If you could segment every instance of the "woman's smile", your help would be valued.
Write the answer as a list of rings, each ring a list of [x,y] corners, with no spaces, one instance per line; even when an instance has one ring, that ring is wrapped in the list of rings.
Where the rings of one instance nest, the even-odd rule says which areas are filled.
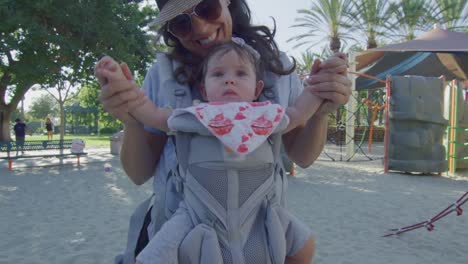
[[[219,29],[217,29],[214,33],[209,36],[205,38],[203,38],[196,40],[200,46],[206,47],[206,46],[210,47],[215,44],[217,44],[217,40]]]

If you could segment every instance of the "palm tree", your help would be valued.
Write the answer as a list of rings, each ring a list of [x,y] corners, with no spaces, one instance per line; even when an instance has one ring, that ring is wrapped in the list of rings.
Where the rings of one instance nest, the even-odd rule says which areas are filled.
[[[457,31],[462,31],[468,29],[468,0],[433,0],[434,7],[433,8],[435,11],[434,17],[434,22],[442,25],[445,29]]]
[[[401,0],[401,1],[392,3],[390,7],[390,11],[392,14],[394,22],[389,25],[388,29],[394,34],[392,35],[407,40],[412,40],[416,38],[417,31],[426,31],[432,27],[433,16],[434,12],[433,7],[430,3],[425,0]]]
[[[387,31],[386,26],[391,19],[390,6],[390,1],[386,0],[352,0],[352,8],[347,13],[352,23],[352,27],[366,37],[366,49],[377,48],[377,38],[385,35]],[[374,90],[368,90],[368,98],[372,100],[374,94]],[[358,125],[360,124],[360,111],[357,111],[356,118]],[[367,108],[368,113],[368,117],[372,117],[372,110]],[[360,102],[361,93],[357,93],[357,101]]]
[[[329,42],[329,48],[332,53],[339,52],[342,46],[342,40],[345,44],[347,42],[345,41],[354,39],[348,31],[350,27],[349,19],[345,11],[349,9],[350,5],[350,0],[318,0],[313,3],[311,9],[301,9],[297,12],[304,17],[295,18],[296,24],[291,27],[307,28],[307,32],[291,38],[287,41],[298,41],[299,43],[293,47],[298,47],[307,44],[309,45],[307,49],[308,50],[324,40]],[[340,109],[338,109],[335,118],[337,126],[341,120]],[[321,39],[313,41],[315,37],[322,37]]]
[[[298,41],[299,43],[293,47],[297,47],[308,44],[307,50],[308,50],[324,40],[328,41],[330,50],[334,53],[339,52],[342,45],[341,41],[345,42],[353,37],[346,31],[349,27],[348,18],[345,14],[345,10],[348,10],[350,4],[350,0],[316,0],[310,9],[299,9],[297,13],[303,16],[295,19],[296,24],[291,27],[306,28],[307,31],[303,34],[291,38],[287,41]],[[317,41],[316,37],[322,37]]]
[[[366,49],[377,48],[377,37],[384,36],[386,31],[385,26],[389,21],[391,17],[390,10],[390,2],[387,0],[352,0],[352,6],[351,10],[347,13],[352,23],[352,27],[362,33],[366,36]]]

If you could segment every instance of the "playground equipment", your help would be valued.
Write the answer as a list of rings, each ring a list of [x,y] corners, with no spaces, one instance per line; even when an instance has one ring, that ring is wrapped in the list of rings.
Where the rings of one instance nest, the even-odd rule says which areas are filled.
[[[420,222],[416,224],[396,229],[390,229],[391,233],[385,235],[382,237],[388,237],[401,234],[409,231],[424,227],[429,231],[434,231],[434,223],[439,220],[453,212],[456,212],[457,216],[461,216],[463,212],[462,205],[468,201],[468,192],[464,192],[466,193],[460,197],[456,202],[450,205],[445,209],[433,217],[428,220]]]
[[[362,99],[362,103],[366,104],[368,108],[372,110],[372,116],[370,124],[368,142],[368,151],[371,152],[372,141],[373,137],[373,129],[374,123],[376,119],[377,115],[379,111],[385,108],[385,105],[380,105],[376,102],[373,101],[369,99],[364,99],[366,98]]]
[[[462,91],[459,86],[458,82],[454,80],[451,84],[449,96],[450,104],[445,103],[450,107],[448,111],[449,115],[450,124],[447,129],[447,150],[448,148],[447,156],[449,171],[452,174],[456,172],[457,168],[468,168],[468,102],[463,100]]]
[[[448,122],[443,115],[443,103],[445,82],[444,78],[413,76],[389,76],[384,80],[360,73],[350,72],[376,81],[386,86],[386,98],[384,106],[380,106],[376,103],[371,101],[365,101],[374,111],[374,116],[379,108],[385,108],[384,168],[385,174],[390,170],[407,172],[440,173],[447,171],[447,164],[445,147],[443,143],[443,138]],[[347,144],[347,153],[354,153],[354,142]],[[353,126],[347,124],[347,131],[354,130]],[[368,142],[370,153],[372,141],[370,137]],[[348,113],[352,113],[354,108],[348,107]]]
[[[443,116],[443,99],[445,83],[445,78],[413,76],[391,76],[391,85],[387,85],[387,112],[386,110],[387,127],[386,131],[385,172],[392,170],[407,172],[418,172],[427,173],[434,172],[441,173],[447,171],[447,164],[445,148],[443,144],[443,138],[448,122]]]
[[[468,34],[441,29],[439,25],[435,25],[434,29],[421,35],[416,39],[394,44],[387,45],[357,53],[352,53],[349,58],[350,62],[350,71],[361,71],[374,76],[380,79],[384,79],[387,75],[398,76],[410,75],[427,76],[435,76],[443,74],[449,79],[457,79],[466,80],[468,75],[466,70],[468,66]],[[365,90],[378,87],[382,87],[381,81],[369,80],[366,78],[358,78],[354,80],[356,88],[356,82],[359,89]],[[466,142],[468,138],[462,139],[458,137],[457,133],[453,132],[453,136],[457,135],[457,142]],[[456,131],[466,135],[466,131],[462,131],[462,126],[457,126]],[[467,160],[457,160],[456,168]],[[352,153],[353,146],[348,146],[347,153]],[[460,155],[454,151],[452,156],[460,157],[468,154]],[[458,147],[466,147],[454,142]],[[457,151],[463,149],[457,147]],[[452,125],[453,131],[456,127]],[[391,96],[388,92],[386,96]]]

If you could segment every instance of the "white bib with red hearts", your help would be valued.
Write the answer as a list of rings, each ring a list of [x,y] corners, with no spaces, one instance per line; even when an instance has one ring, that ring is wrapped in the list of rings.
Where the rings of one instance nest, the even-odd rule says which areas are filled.
[[[226,103],[218,102],[204,103],[191,107],[180,109],[175,109],[171,117],[172,118],[188,113],[192,114],[215,136],[231,151],[240,155],[245,155],[253,151],[267,139],[273,133],[279,132],[275,130],[284,118],[280,129],[284,129],[289,121],[283,108],[278,104],[273,104],[268,101],[264,102],[238,102]]]

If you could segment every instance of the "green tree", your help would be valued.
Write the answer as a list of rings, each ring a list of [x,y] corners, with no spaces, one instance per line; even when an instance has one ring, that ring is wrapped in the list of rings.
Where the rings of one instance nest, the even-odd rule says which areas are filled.
[[[53,117],[58,115],[58,108],[57,104],[53,98],[49,95],[45,94],[38,97],[33,101],[32,101],[30,109],[28,113],[32,118],[42,120],[46,118],[47,117]]]
[[[61,0],[1,0],[0,5],[0,15],[2,19],[0,26],[0,140],[9,140],[8,121],[11,115],[26,92],[35,84],[40,84],[44,87],[53,87],[59,84],[85,82],[92,79],[93,67],[98,58],[103,54],[108,54],[119,60],[125,61],[135,70],[143,72],[147,68],[152,56],[152,46],[148,33],[143,29],[155,18],[156,11],[149,7],[139,8],[139,3],[144,1],[96,0],[65,1]]]
[[[346,15],[345,11],[349,9],[351,4],[350,0],[317,0],[312,3],[312,7],[309,9],[302,9],[298,10],[298,14],[303,16],[295,19],[296,24],[291,27],[305,28],[306,29],[305,33],[292,37],[287,41],[295,41],[300,42],[294,47],[298,47],[304,45],[308,45],[307,50],[315,46],[319,43],[325,41],[329,42],[329,49],[334,53],[339,52],[343,42],[354,39],[348,31],[350,24],[349,19]]]
[[[385,36],[386,29],[385,28],[391,17],[390,10],[390,2],[387,0],[352,0],[352,7],[348,13],[353,28],[357,30],[357,32],[361,33],[366,36],[366,49],[376,48],[378,45],[378,37]]]
[[[312,3],[312,7],[309,9],[299,9],[297,13],[303,16],[295,19],[296,24],[291,27],[305,28],[307,32],[291,38],[287,41],[297,41],[299,42],[295,47],[307,45],[309,49],[324,41],[328,41],[330,53],[335,53],[340,51],[342,47],[342,41],[345,45],[348,40],[354,40],[354,37],[349,33],[350,23],[349,17],[346,15],[351,6],[351,0],[318,0]],[[340,108],[336,112],[335,120],[337,125],[341,118]],[[317,42],[317,37],[321,37]]]
[[[65,106],[66,120],[67,125],[66,127],[69,132],[73,134],[80,133],[98,133],[98,114],[99,116],[98,110],[94,107],[85,107],[81,106],[79,102],[75,102],[72,104],[68,104]]]
[[[59,83],[53,87],[49,86],[45,86],[43,89],[52,97],[58,106],[58,110],[60,118],[59,130],[60,132],[60,140],[64,140],[65,130],[65,103],[75,97],[77,94],[72,91],[72,88],[78,84],[77,82],[73,83],[66,81],[59,80]],[[63,79],[71,79],[67,73],[62,73]]]
[[[388,29],[391,31],[391,35],[400,39],[408,40],[412,40],[416,38],[417,31],[428,31],[432,26],[434,10],[430,3],[425,0],[402,0],[402,1],[391,3],[390,10],[393,22],[388,25]]]
[[[88,122],[89,126],[90,122],[96,122],[93,126],[99,130],[99,128],[106,128],[117,131],[123,129],[123,124],[119,120],[112,117],[109,113],[104,111],[102,105],[99,101],[99,88],[97,83],[93,82],[82,86],[77,97],[70,102],[73,104],[77,104],[84,108],[91,109],[96,109],[97,117],[89,115],[85,120],[85,118],[81,119],[85,122]],[[69,116],[67,116],[67,122],[72,120],[69,120]]]
[[[434,17],[434,23],[438,23],[446,29],[450,30],[459,31],[468,30],[468,0],[434,0],[434,5],[433,10],[435,10]]]

